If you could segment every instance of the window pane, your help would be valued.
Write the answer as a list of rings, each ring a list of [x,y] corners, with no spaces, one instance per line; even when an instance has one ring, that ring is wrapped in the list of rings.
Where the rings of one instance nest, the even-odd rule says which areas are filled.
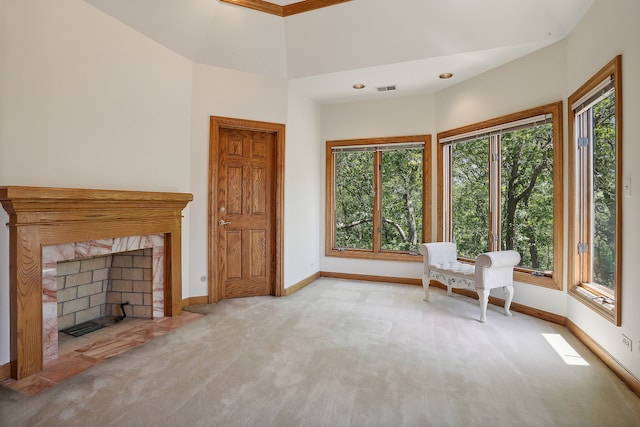
[[[616,212],[616,146],[615,123],[615,104],[614,93],[611,94],[593,106],[593,222],[592,281],[614,290],[614,284]]]
[[[553,216],[554,212],[553,169],[553,128],[551,123],[539,126],[503,133],[501,139],[501,250],[512,249],[520,253],[522,258],[520,265],[530,269],[549,272],[553,270],[554,242]]]
[[[405,251],[417,251],[419,245],[422,241],[422,193],[423,149],[403,149],[399,150],[383,151],[382,156],[382,249],[390,251],[396,250]]]
[[[488,209],[489,203],[488,193],[489,187],[488,155],[489,145],[488,137],[455,144],[451,148],[451,197],[452,237],[457,246],[459,256],[474,258],[479,254],[488,251],[489,219]]]
[[[373,152],[345,152],[335,154],[335,178],[336,248],[359,249],[373,249],[373,184],[374,180],[373,173]]]

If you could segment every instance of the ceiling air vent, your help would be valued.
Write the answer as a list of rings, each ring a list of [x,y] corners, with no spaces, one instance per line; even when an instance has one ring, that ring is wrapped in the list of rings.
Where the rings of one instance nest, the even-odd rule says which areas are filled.
[[[379,92],[392,91],[397,90],[397,86],[395,85],[389,85],[387,86],[383,86],[377,87],[377,91]]]

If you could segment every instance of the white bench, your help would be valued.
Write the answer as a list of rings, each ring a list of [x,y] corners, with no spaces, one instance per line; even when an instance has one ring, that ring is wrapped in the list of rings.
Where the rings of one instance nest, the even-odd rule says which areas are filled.
[[[486,312],[490,291],[494,288],[503,287],[505,294],[505,303],[504,307],[505,315],[511,316],[510,307],[513,297],[513,267],[519,263],[521,258],[518,252],[511,250],[484,253],[479,255],[474,264],[464,263],[459,262],[457,258],[457,251],[455,243],[447,242],[438,242],[436,243],[425,243],[420,246],[419,251],[423,256],[424,272],[422,278],[422,282],[425,292],[424,301],[429,301],[429,286],[432,279],[440,282],[447,286],[447,295],[452,296],[452,288],[465,288],[475,290],[478,294],[481,312],[480,321],[486,323]]]

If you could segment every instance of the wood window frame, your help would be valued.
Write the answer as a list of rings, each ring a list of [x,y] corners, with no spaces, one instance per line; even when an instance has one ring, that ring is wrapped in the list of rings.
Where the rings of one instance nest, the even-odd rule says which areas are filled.
[[[623,175],[622,162],[623,123],[622,104],[622,58],[619,54],[595,74],[568,98],[568,140],[570,145],[569,154],[569,187],[570,195],[569,199],[568,266],[568,293],[579,301],[617,326],[621,326],[622,288],[622,179]],[[615,231],[616,235],[615,246],[614,277],[615,285],[613,293],[599,285],[582,282],[588,262],[581,261],[582,254],[578,252],[578,243],[586,239],[590,241],[590,235],[585,237],[580,218],[581,205],[579,195],[579,180],[577,174],[580,173],[578,151],[576,145],[576,117],[572,105],[588,94],[594,88],[610,76],[613,76],[615,100],[616,146],[616,222]],[[605,296],[613,299],[612,307],[602,301]]]
[[[541,276],[532,274],[531,270],[517,267],[514,270],[514,280],[520,282],[557,290],[563,290],[563,267],[564,241],[563,237],[564,223],[564,207],[563,196],[564,190],[563,167],[563,126],[562,101],[556,102],[510,114],[443,132],[437,134],[437,169],[438,183],[437,192],[438,196],[437,217],[437,241],[450,241],[451,210],[447,208],[446,213],[444,207],[447,202],[447,190],[444,183],[450,181],[445,175],[447,169],[444,164],[445,158],[444,154],[445,146],[440,140],[500,126],[544,114],[553,114],[553,136],[554,140],[553,169],[554,191],[553,199],[554,207],[554,223],[553,227],[554,239],[554,251],[553,270],[550,275]],[[463,259],[468,262],[474,262],[474,259]],[[489,220],[494,223],[500,219],[499,218]],[[446,234],[445,229],[449,230]]]
[[[335,174],[332,148],[339,146],[374,145],[401,144],[415,142],[424,142],[423,159],[423,168],[422,239],[422,243],[431,237],[431,190],[432,186],[431,169],[432,152],[431,143],[431,135],[416,135],[412,136],[389,137],[326,141],[326,175],[325,236],[325,256],[336,257],[417,262],[422,262],[422,257],[417,254],[410,254],[406,252],[386,251],[381,250],[381,240],[380,233],[373,232],[373,250],[353,249],[338,250],[335,245],[336,233],[336,221],[334,183]],[[375,174],[374,191],[377,198],[380,192],[377,174]],[[374,218],[380,215],[377,202],[373,204]]]

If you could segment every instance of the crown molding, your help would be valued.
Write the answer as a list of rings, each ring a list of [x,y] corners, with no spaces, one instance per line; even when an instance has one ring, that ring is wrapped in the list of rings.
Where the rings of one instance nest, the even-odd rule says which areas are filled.
[[[305,0],[283,6],[278,5],[267,1],[259,0],[219,0],[223,2],[252,9],[262,12],[284,17],[306,12],[314,10],[347,2],[353,0]]]

